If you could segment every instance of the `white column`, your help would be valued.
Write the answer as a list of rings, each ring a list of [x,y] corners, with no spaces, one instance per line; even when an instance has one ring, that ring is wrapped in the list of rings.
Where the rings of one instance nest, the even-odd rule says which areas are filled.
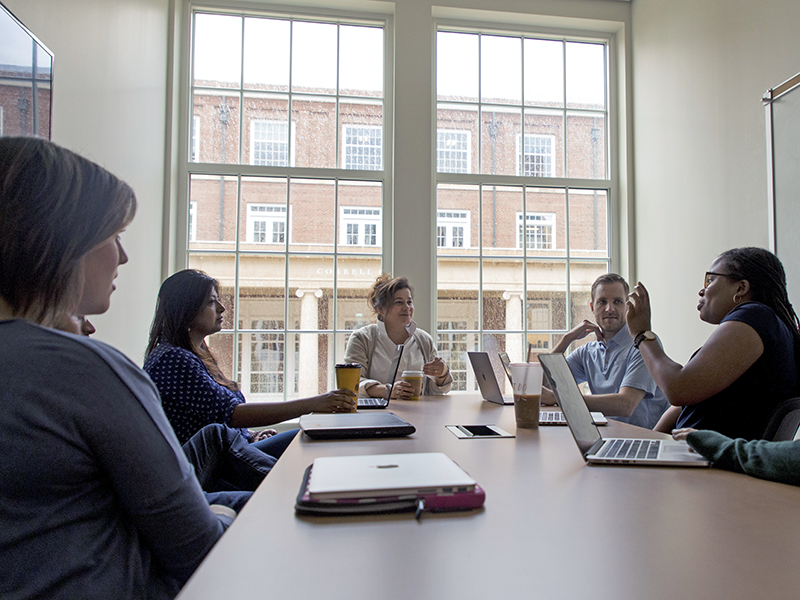
[[[319,357],[318,336],[314,334],[299,334],[299,397],[315,396],[319,393],[318,377],[319,371]],[[319,322],[318,315],[318,300],[322,295],[322,289],[297,289],[296,296],[301,299],[300,326],[301,330],[317,330]],[[289,340],[286,340],[286,353],[290,351]],[[289,380],[289,372],[285,377]]]
[[[508,331],[521,331],[523,328],[523,292],[519,291],[506,291],[502,294],[502,298],[506,301],[506,318],[505,329]],[[506,351],[512,362],[524,361],[526,354],[526,348],[521,335],[517,334],[510,334],[506,336]]]

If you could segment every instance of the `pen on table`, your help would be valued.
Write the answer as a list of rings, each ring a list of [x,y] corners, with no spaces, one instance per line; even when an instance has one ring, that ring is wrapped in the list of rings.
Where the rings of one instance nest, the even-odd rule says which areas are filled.
[[[424,499],[419,499],[417,503],[417,506],[415,514],[415,519],[420,520],[421,518],[422,512],[423,512],[425,508],[425,504]]]

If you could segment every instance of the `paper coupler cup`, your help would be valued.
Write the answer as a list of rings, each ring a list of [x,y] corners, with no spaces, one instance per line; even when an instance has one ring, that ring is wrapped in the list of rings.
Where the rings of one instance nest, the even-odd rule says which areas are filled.
[[[511,363],[510,366],[515,410],[516,424],[518,428],[539,428],[540,399],[542,386],[543,370],[541,364],[536,363]]]
[[[335,365],[337,386],[338,389],[345,389],[352,390],[357,397],[358,394],[358,389],[360,381],[361,369],[361,365],[357,363],[344,363]],[[357,408],[353,407],[353,412],[355,412]]]

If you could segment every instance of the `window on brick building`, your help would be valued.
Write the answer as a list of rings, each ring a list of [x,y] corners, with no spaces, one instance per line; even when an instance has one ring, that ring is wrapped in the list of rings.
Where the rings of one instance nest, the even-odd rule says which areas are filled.
[[[344,129],[344,168],[362,170],[380,170],[382,166],[382,127],[346,125]]]
[[[440,248],[468,248],[470,243],[469,236],[470,226],[469,211],[437,211],[437,226],[436,245]]]
[[[289,166],[290,160],[289,125],[284,122],[253,120],[251,124],[251,164],[266,166]]]
[[[523,223],[523,213],[517,213],[517,247],[521,248],[524,242],[529,250],[549,250],[555,248],[555,225],[556,223],[555,214],[551,213],[527,213]]]
[[[525,135],[523,143],[519,144],[518,138],[519,156],[519,162],[520,168],[518,174],[533,177],[552,177],[554,173],[554,162],[555,140],[554,136],[544,135]]]
[[[374,247],[380,245],[381,208],[357,207],[342,207],[340,228],[341,244],[351,246],[370,246]]]
[[[281,205],[257,204],[247,204],[247,241],[251,243],[274,244],[285,244],[287,227],[286,207]]]
[[[188,236],[190,242],[196,241],[197,237],[197,202],[190,202],[189,206],[188,225]]]
[[[437,129],[437,171],[441,173],[469,173],[470,163],[470,132],[466,131]]]
[[[437,343],[437,353],[448,365],[453,381],[452,388],[456,390],[466,390],[467,372],[467,352],[471,349],[468,345],[469,336],[465,332],[468,324],[464,321],[438,321],[437,330],[441,332]]]
[[[191,150],[190,161],[195,162],[199,162],[200,158],[200,140],[201,136],[200,131],[200,117],[195,114],[192,118],[192,127],[191,144],[190,142]]]

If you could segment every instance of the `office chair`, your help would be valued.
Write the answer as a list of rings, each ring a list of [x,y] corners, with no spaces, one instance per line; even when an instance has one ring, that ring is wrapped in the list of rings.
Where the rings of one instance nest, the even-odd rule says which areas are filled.
[[[763,439],[774,441],[790,441],[796,439],[797,434],[800,433],[800,397],[786,400],[777,406],[772,415],[763,435]]]

